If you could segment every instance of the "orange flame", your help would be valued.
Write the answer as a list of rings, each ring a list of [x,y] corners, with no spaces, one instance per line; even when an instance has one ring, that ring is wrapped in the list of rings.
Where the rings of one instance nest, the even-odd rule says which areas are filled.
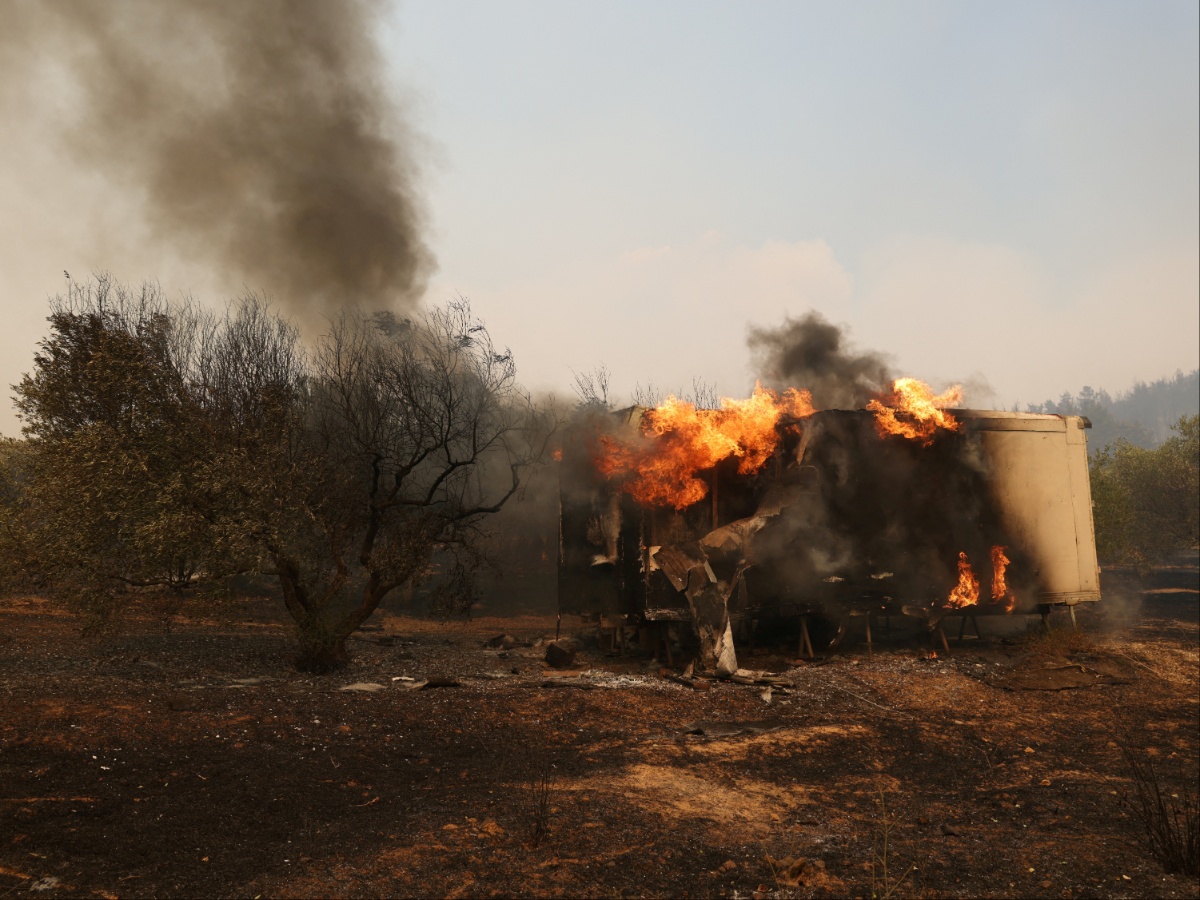
[[[719,410],[697,409],[694,404],[672,397],[643,415],[642,431],[657,438],[650,446],[627,443],[611,435],[600,436],[596,466],[605,477],[633,475],[624,488],[644,505],[671,506],[680,510],[706,497],[709,487],[697,474],[732,456],[739,458],[738,472],[744,475],[756,473],[772,455],[779,440],[778,422],[785,416],[800,418],[814,413],[810,392],[792,388],[781,394],[756,384],[752,397],[743,401],[722,397]]]
[[[930,445],[938,428],[956,432],[960,426],[957,420],[944,409],[960,404],[962,397],[961,386],[954,385],[941,395],[934,395],[929,385],[914,378],[899,378],[893,382],[891,392],[881,400],[872,398],[866,408],[876,413],[876,427],[880,436],[894,435],[919,441],[924,445]]]
[[[1016,597],[1008,588],[1006,582],[1006,569],[1010,562],[1006,554],[1006,547],[997,545],[992,547],[991,554],[993,568],[992,595],[994,602],[1006,602],[1006,612],[1010,613],[1014,610],[1016,603]]]
[[[954,608],[961,608],[977,604],[979,599],[979,581],[972,571],[966,552],[960,552],[958,560],[959,581],[957,585],[951,592],[947,600],[947,606]]]

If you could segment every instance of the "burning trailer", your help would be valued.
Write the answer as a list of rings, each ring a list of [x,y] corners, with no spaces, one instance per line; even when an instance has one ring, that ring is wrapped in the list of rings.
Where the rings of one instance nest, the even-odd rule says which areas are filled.
[[[945,616],[963,615],[963,627],[977,615],[1042,612],[1100,599],[1086,452],[1087,418],[954,408],[958,392],[935,396],[921,382],[900,378],[889,394],[855,410],[814,410],[806,391],[779,393],[759,387],[748,401],[724,400],[720,410],[700,410],[673,397],[657,408],[635,407],[577,422],[564,439],[560,471],[559,610],[617,626],[635,625],[661,633],[670,622],[690,622],[700,639],[700,665],[725,675],[737,669],[733,627],[746,620],[799,618],[802,651],[812,655],[807,616],[820,615],[838,624],[837,643],[851,616],[865,617],[869,643],[871,616],[912,615],[938,636]]]

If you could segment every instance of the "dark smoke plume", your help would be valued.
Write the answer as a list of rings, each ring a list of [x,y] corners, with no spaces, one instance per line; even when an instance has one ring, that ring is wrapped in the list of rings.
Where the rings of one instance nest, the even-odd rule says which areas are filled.
[[[72,157],[110,180],[138,204],[149,227],[175,250],[274,297],[307,318],[343,302],[389,307],[413,304],[423,288],[433,260],[422,239],[420,206],[415,191],[411,141],[386,92],[384,61],[372,35],[382,7],[371,0],[225,0],[108,0],[104,2],[6,2],[0,20],[0,80],[21,79],[25,66],[53,62],[65,77],[63,98],[31,98],[44,107],[65,99],[71,102],[65,136]]]
[[[752,327],[747,340],[762,382],[775,389],[806,388],[812,392],[814,404],[818,409],[860,409],[892,381],[884,356],[874,353],[855,354],[847,348],[845,331],[814,312],[810,312],[798,319],[788,318],[777,328]]]

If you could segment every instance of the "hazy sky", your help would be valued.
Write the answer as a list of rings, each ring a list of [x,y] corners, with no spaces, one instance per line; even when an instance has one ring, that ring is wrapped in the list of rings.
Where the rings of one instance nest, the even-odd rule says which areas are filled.
[[[430,245],[439,260],[427,299],[467,295],[500,344],[511,346],[526,384],[569,394],[570,373],[606,364],[622,402],[637,381],[674,389],[702,376],[726,394],[743,395],[753,383],[745,331],[814,309],[845,325],[858,346],[890,353],[898,370],[942,384],[951,380],[991,385],[967,398],[977,405],[1039,401],[1085,384],[1117,390],[1200,364],[1200,59],[1200,23],[1195,2],[802,3],[434,2],[401,4],[380,33],[398,98],[418,133]],[[11,385],[27,368],[45,325],[46,297],[62,289],[64,268],[79,276],[104,267],[127,279],[158,278],[170,292],[189,289],[214,302],[231,287],[172,248],[114,199],[119,188],[71,165],[11,86],[0,149],[10,161],[0,182],[0,381]],[[19,426],[6,405],[0,409],[0,432],[13,435]]]

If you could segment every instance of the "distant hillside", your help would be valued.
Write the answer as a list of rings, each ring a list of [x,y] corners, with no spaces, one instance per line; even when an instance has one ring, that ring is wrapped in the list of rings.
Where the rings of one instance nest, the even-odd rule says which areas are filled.
[[[1174,376],[1147,383],[1138,382],[1130,389],[1113,398],[1107,391],[1085,386],[1076,394],[1065,393],[1056,401],[1048,400],[1041,404],[1031,404],[1026,408],[1031,412],[1083,415],[1092,420],[1093,428],[1087,439],[1091,448],[1099,449],[1122,438],[1138,446],[1150,449],[1156,447],[1172,436],[1171,426],[1181,417],[1200,414],[1200,369],[1187,373],[1177,372]]]

